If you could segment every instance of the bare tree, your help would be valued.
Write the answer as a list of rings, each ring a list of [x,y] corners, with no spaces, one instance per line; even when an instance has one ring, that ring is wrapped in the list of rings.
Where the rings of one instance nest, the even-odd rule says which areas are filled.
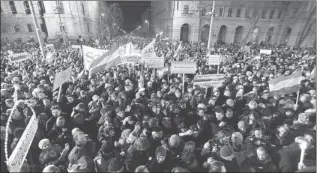
[[[100,15],[103,14],[105,15],[102,18],[102,27],[106,30],[108,35],[116,35],[116,34],[121,27],[123,23],[124,19],[123,17],[123,13],[121,9],[117,3],[107,4],[106,2],[102,1],[100,1],[99,10]]]
[[[242,41],[242,44],[245,44],[246,43],[251,32],[254,28],[259,20],[262,14],[263,10],[265,10],[263,1],[261,1],[261,5],[260,12],[255,16],[251,15],[247,15],[246,17],[250,23],[251,25],[251,26],[248,31],[246,36],[245,37]],[[246,3],[241,4],[241,6],[245,6],[243,7],[247,6],[248,2],[244,2]]]
[[[304,40],[307,36],[309,32],[314,25],[315,23],[316,25],[316,19],[312,17],[316,14],[316,5],[310,13],[307,20],[306,21],[304,26],[303,24],[303,28],[301,33],[300,31],[300,35],[297,40],[295,46],[296,44],[296,47],[301,45]]]

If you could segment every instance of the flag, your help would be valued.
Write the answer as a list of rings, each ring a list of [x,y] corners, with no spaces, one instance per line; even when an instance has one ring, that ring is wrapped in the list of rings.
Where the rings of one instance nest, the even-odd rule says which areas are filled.
[[[69,68],[63,71],[62,71],[55,75],[54,83],[53,87],[53,91],[59,87],[63,85],[62,84],[70,79],[72,75],[72,66],[69,67]]]
[[[182,50],[182,42],[181,42],[178,47],[174,55],[174,58],[178,56],[179,55],[181,50]]]
[[[76,79],[77,80],[81,78],[85,71],[84,68],[78,75]]]
[[[299,89],[302,78],[302,71],[298,71],[288,76],[282,76],[278,78],[274,79],[271,79],[269,82],[270,95],[275,96],[290,94],[298,91]]]
[[[85,46],[83,45],[82,47],[83,51],[84,67],[85,70],[89,70],[92,62],[107,52],[106,50],[96,49],[91,47]]]
[[[251,64],[258,60],[260,60],[261,56],[260,58],[260,55],[258,55],[256,56],[247,62],[249,64]]]
[[[316,65],[315,68],[311,71],[310,76],[312,78],[316,77]]]

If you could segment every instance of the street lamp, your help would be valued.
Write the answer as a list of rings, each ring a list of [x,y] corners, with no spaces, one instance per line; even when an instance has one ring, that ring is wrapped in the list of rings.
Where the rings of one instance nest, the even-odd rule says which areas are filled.
[[[101,39],[103,39],[103,35],[102,26],[102,17],[106,16],[104,14],[103,12],[100,17],[100,31]]]

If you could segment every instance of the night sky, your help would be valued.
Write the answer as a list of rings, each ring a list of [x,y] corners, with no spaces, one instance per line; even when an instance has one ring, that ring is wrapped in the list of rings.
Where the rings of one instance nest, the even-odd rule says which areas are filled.
[[[108,3],[114,3],[114,2],[119,4],[121,8],[123,13],[124,21],[122,28],[124,30],[128,32],[132,31],[135,29],[142,23],[141,18],[142,14],[144,13],[146,9],[151,7],[151,2],[149,1],[105,1]]]

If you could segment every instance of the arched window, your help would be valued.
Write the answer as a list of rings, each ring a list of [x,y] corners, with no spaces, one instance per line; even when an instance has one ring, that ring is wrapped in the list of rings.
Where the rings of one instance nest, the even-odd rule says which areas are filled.
[[[9,3],[12,14],[17,14],[16,7],[14,1],[10,1]]]
[[[27,14],[31,14],[30,5],[29,7],[29,2],[28,1],[24,1],[23,3],[24,5],[26,15]],[[32,2],[31,1],[31,3],[32,3]]]

